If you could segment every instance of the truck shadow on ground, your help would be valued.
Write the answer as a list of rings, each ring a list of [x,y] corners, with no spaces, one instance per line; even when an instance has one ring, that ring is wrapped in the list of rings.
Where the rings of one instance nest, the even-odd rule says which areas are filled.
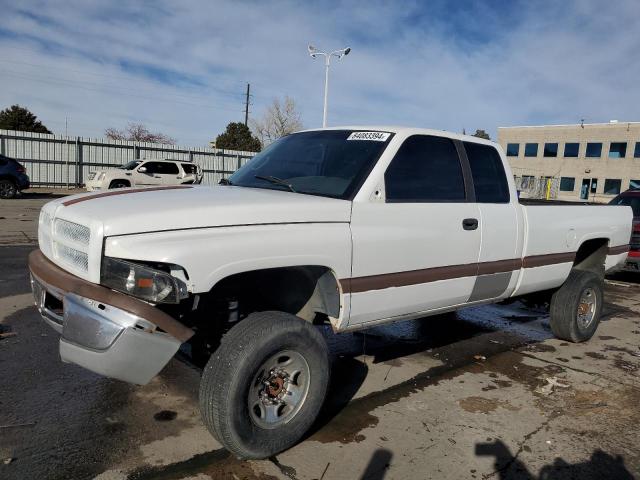
[[[572,464],[559,457],[551,464],[544,466],[537,475],[532,474],[518,457],[520,451],[514,455],[502,441],[498,440],[491,443],[480,443],[475,445],[475,454],[479,456],[494,457],[494,472],[491,476],[503,480],[579,480],[599,479],[620,480],[635,480],[633,474],[627,469],[621,456],[613,456],[599,449],[595,450],[588,461]]]
[[[18,202],[21,200],[42,200],[55,199],[70,195],[67,193],[45,192],[23,192],[10,201]]]

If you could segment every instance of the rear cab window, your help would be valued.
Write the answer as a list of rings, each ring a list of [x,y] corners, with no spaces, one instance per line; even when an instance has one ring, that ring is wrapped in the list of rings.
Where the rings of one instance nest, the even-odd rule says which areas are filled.
[[[509,187],[502,160],[497,150],[493,146],[472,142],[463,142],[471,170],[475,193],[477,203],[509,203],[510,199]]]

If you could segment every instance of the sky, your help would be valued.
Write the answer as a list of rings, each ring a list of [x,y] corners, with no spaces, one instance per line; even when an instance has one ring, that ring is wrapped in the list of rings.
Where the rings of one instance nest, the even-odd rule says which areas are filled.
[[[150,130],[165,133],[185,146],[205,146],[232,121],[243,121],[245,84],[251,83],[250,118],[260,117],[272,99],[290,96],[297,104],[306,128],[321,127],[324,78],[323,60],[309,58],[306,46],[311,43],[323,51],[351,47],[351,54],[330,66],[328,125],[402,125],[455,131],[485,129],[494,139],[498,126],[606,122],[610,120],[639,121],[640,89],[640,4],[637,0],[489,1],[472,0],[368,1],[174,1],[0,0],[0,110],[17,103],[32,110],[53,133],[99,138],[108,127],[123,128],[128,122],[143,122]]]

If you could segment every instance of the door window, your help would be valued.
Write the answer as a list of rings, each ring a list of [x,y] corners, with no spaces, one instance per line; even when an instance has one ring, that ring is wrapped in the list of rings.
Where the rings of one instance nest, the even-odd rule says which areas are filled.
[[[146,173],[151,174],[164,174],[177,175],[179,172],[177,165],[173,163],[167,162],[148,162],[143,165],[146,169]]]
[[[415,135],[406,139],[398,151],[387,169],[385,177],[386,201],[390,203],[458,202],[464,202],[466,198],[462,170],[457,152],[453,141],[447,138],[423,135]]]

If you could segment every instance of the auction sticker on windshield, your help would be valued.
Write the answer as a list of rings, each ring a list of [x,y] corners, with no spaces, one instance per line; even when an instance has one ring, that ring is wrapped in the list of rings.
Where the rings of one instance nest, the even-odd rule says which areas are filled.
[[[354,140],[375,141],[384,142],[390,137],[390,133],[386,132],[368,131],[360,131],[351,133],[347,140]]]

